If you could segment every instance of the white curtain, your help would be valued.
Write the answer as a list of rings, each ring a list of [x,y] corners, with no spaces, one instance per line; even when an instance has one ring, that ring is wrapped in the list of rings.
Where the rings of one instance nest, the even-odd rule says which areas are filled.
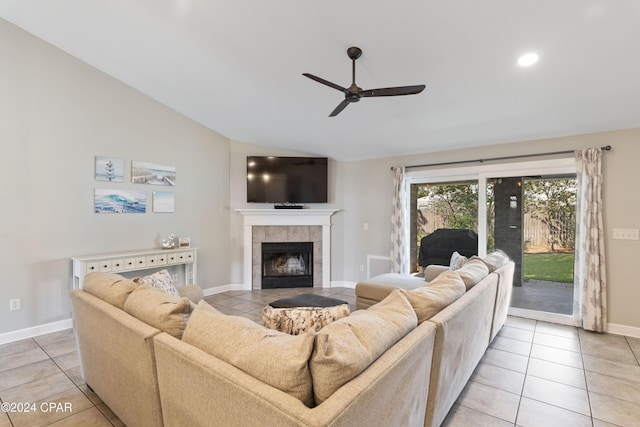
[[[587,330],[605,332],[607,325],[607,294],[605,260],[604,229],[603,225],[602,182],[603,178],[601,160],[603,151],[599,148],[590,148],[576,151],[577,169],[577,205],[576,209],[577,219],[575,259],[574,308],[574,316],[578,325]]]
[[[409,274],[409,267],[408,216],[408,192],[405,183],[405,167],[394,167],[394,189],[391,240],[391,272],[396,273]]]

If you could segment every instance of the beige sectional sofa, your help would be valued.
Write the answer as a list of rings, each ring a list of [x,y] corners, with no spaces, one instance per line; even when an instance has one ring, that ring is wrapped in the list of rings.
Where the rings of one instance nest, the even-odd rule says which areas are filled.
[[[430,380],[425,427],[440,425],[455,402],[491,342],[505,323],[510,302],[515,264],[502,253],[490,254],[482,260],[487,268],[484,277],[480,269],[464,278],[467,289],[464,295],[429,319],[436,327],[436,338]],[[407,290],[412,290],[425,286],[425,280],[434,283],[443,271],[449,271],[449,267],[435,266],[428,266],[424,278],[393,274],[382,275],[356,285],[357,308],[363,308],[375,303],[397,287]],[[456,271],[465,276],[465,267]],[[476,268],[481,261],[476,258]]]
[[[87,383],[124,423],[130,426],[328,426],[385,425],[424,426],[436,326],[428,321],[417,326],[418,319],[406,298],[398,292],[375,307],[325,326],[319,333],[298,337],[267,329],[247,319],[222,315],[202,300],[191,313],[185,313],[185,300],[150,290],[114,274],[92,273],[85,278],[84,288],[71,291],[75,326],[83,376]],[[310,397],[316,402],[306,402],[281,389],[282,377],[296,388],[323,390],[323,395]],[[301,359],[308,372],[286,372],[274,375],[271,371],[288,362]],[[292,356],[296,340],[302,340],[306,356]],[[290,346],[283,351],[268,342],[279,340]],[[355,329],[359,330],[355,342],[344,340]],[[139,309],[148,300],[145,314]],[[354,378],[342,375],[349,371]],[[261,347],[267,341],[267,349]]]
[[[131,426],[389,426],[437,426],[442,422],[490,342],[506,319],[505,301],[509,301],[513,263],[509,262],[469,286],[459,273],[448,271],[426,285],[422,279],[413,288],[397,289],[393,282],[404,277],[383,277],[391,283],[357,284],[358,293],[370,287],[374,292],[358,299],[359,306],[379,298],[380,302],[332,323],[312,335],[294,336],[267,329],[247,319],[222,314],[203,301],[195,305],[187,299],[172,296],[113,274],[92,273],[84,280],[84,289],[71,291],[75,326],[83,376],[87,383],[124,423]]]

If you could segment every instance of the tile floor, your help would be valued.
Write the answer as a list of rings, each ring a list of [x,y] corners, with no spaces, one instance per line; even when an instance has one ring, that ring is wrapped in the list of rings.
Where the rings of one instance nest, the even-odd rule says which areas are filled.
[[[515,426],[573,427],[640,426],[640,339],[604,334],[589,333],[575,328],[514,317],[510,318],[492,344],[443,424],[448,427]],[[81,377],[73,332],[66,330],[0,346],[0,401],[5,402],[28,402],[36,404],[36,411],[31,413],[0,413],[0,427],[15,426],[123,426],[121,422],[97,396],[87,388]],[[272,300],[301,293],[300,289],[252,291],[231,291],[207,297],[208,302],[225,313],[244,316],[260,323],[262,308]],[[313,292],[345,300],[355,311],[355,298],[353,288],[314,289]],[[60,402],[61,406],[42,412],[41,403]],[[66,402],[71,404],[72,412],[63,409]]]
[[[520,426],[571,427],[640,426],[640,339],[607,334],[598,334],[571,327],[514,317],[510,317],[488,350],[443,424],[448,427],[467,426]]]

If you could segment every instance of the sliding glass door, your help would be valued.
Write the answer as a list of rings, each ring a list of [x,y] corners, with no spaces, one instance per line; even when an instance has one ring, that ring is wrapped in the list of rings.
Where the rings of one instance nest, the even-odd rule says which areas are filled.
[[[575,162],[572,158],[498,165],[484,165],[462,168],[409,172],[408,179],[411,191],[411,271],[419,274],[425,260],[420,257],[425,251],[425,238],[443,229],[463,230],[467,233],[477,234],[477,246],[475,253],[481,256],[498,249],[507,253],[516,264],[511,312],[516,315],[566,323],[572,322],[573,292],[573,239],[575,235]]]

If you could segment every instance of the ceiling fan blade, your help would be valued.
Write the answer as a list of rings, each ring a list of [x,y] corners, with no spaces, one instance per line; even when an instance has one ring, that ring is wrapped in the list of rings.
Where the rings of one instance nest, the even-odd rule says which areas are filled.
[[[348,99],[345,99],[333,110],[329,116],[329,117],[333,117],[337,115],[343,110],[344,110],[349,103]]]
[[[413,86],[407,86],[399,87],[383,88],[367,90],[363,91],[361,94],[362,97],[371,97],[390,96],[409,95],[413,94],[417,94],[421,92],[425,89],[425,85],[417,85]]]
[[[303,76],[307,77],[320,83],[333,88],[347,94],[349,93],[348,89],[345,88],[321,78],[308,73],[303,73]]]

